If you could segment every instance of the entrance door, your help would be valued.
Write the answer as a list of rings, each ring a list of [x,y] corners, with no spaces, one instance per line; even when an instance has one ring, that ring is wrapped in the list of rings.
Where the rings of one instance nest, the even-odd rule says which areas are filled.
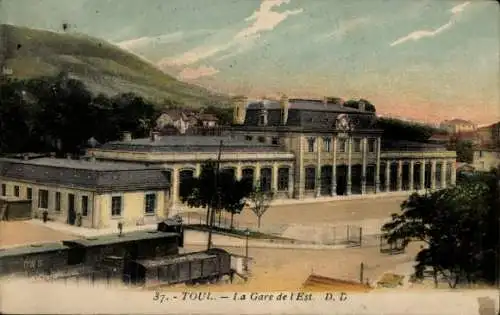
[[[75,224],[76,219],[75,200],[75,195],[73,194],[68,194],[68,224],[73,225]]]

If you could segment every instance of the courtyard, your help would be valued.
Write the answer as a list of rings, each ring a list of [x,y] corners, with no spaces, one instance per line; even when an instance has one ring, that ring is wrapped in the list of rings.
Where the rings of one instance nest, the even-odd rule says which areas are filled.
[[[0,221],[0,248],[13,247],[11,246],[48,242],[55,242],[65,240],[74,239],[75,236],[65,232],[38,225],[32,224],[27,221]]]

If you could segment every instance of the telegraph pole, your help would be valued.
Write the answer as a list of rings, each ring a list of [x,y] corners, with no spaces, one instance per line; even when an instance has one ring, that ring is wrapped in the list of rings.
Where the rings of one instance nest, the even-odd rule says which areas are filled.
[[[214,207],[214,204],[219,203],[220,195],[219,189],[218,185],[219,185],[218,181],[220,165],[221,156],[223,144],[223,143],[222,139],[220,142],[217,160],[216,165],[214,180],[215,196],[212,196],[211,203],[211,208],[209,221],[208,225],[209,227],[209,231],[207,249],[208,251],[211,247],[212,243],[212,233],[213,225],[215,217],[215,211],[218,207]]]

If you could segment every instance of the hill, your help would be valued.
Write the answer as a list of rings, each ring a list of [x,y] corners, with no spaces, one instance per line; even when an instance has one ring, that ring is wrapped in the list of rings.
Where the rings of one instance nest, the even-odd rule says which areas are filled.
[[[69,72],[70,76],[83,81],[92,92],[112,95],[125,92],[133,92],[153,101],[160,102],[166,98],[192,106],[198,106],[209,103],[214,104],[222,104],[228,102],[228,96],[214,93],[202,87],[182,82],[164,73],[151,64],[137,56],[105,41],[85,35],[62,32],[54,32],[27,28],[4,24],[0,24],[0,65],[12,70],[12,77],[23,79],[55,75],[64,70]]]

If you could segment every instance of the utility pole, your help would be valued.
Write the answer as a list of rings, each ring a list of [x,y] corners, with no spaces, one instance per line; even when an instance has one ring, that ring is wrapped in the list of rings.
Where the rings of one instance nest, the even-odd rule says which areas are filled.
[[[221,139],[220,143],[217,160],[216,165],[214,180],[215,196],[212,197],[211,202],[209,224],[208,222],[209,231],[207,249],[208,251],[211,247],[212,243],[212,233],[213,225],[215,217],[215,213],[216,207],[214,207],[215,202],[219,203],[220,194],[218,185],[219,185],[218,181],[220,165],[221,156],[223,144],[223,142]],[[214,198],[218,198],[216,199],[214,201]]]

